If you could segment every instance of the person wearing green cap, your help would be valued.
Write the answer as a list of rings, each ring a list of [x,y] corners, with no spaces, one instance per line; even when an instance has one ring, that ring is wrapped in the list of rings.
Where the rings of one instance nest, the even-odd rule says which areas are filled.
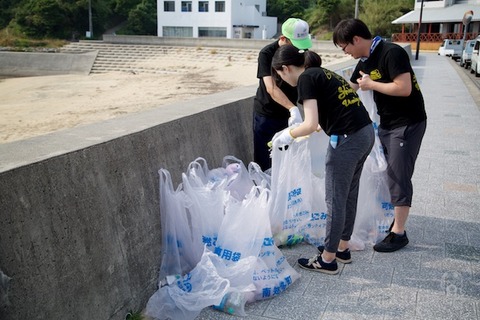
[[[282,25],[282,35],[274,42],[264,47],[259,53],[258,58],[257,78],[259,79],[259,84],[254,101],[253,129],[254,139],[254,160],[264,172],[271,167],[271,160],[268,144],[276,133],[295,123],[302,122],[302,118],[299,110],[296,105],[297,99],[297,90],[289,85],[285,82],[276,83],[272,77],[271,66],[272,59],[277,49],[282,46],[287,45],[292,45],[300,50],[306,50],[312,47],[312,43],[308,23],[303,20],[296,18],[289,18]]]

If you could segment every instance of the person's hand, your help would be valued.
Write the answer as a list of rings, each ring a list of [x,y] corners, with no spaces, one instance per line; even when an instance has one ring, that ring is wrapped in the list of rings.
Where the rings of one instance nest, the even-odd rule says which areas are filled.
[[[272,144],[274,147],[278,147],[286,145],[290,145],[293,141],[294,139],[290,132],[291,128],[287,128],[283,130],[275,135],[272,140]]]
[[[360,89],[365,91],[370,90],[373,88],[371,87],[374,81],[372,80],[371,79],[368,74],[366,74],[361,71],[360,70],[360,75],[361,73],[362,77],[357,79],[357,83],[358,83]]]
[[[296,106],[289,109],[290,115],[289,119],[288,120],[288,125],[291,126],[294,124],[303,122],[303,120],[298,107],[297,108]]]

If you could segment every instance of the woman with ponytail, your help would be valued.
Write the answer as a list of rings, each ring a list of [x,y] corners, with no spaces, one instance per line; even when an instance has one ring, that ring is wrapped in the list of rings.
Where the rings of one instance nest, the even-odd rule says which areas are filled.
[[[344,78],[332,71],[321,67],[321,58],[316,52],[299,50],[292,46],[282,46],[276,52],[272,61],[272,76],[279,77],[288,84],[297,88],[299,98],[298,103],[303,105],[304,113],[304,120],[299,126],[286,128],[272,142],[274,147],[279,147],[290,144],[298,137],[309,135],[320,127],[331,138],[326,154],[325,188],[326,192],[327,216],[326,236],[324,246],[317,247],[320,253],[309,259],[303,258],[298,260],[299,266],[305,269],[331,274],[339,273],[337,262],[351,263],[351,256],[348,245],[353,229],[356,215],[360,176],[363,168],[364,163],[374,144],[374,130],[367,112],[355,91]]]

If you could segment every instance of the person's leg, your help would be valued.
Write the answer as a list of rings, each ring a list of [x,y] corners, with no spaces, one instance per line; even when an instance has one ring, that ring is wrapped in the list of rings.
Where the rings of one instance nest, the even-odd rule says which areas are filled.
[[[327,171],[330,166],[330,172],[326,173],[326,195],[327,209],[328,213],[324,255],[325,260],[334,258],[338,250],[342,251],[348,248],[348,241],[350,239],[355,221],[358,195],[359,182],[364,162],[370,152],[374,142],[374,131],[372,126],[368,125],[351,135],[346,137],[340,135],[337,149],[329,149],[331,158],[327,158]]]
[[[253,118],[254,152],[254,162],[256,163],[261,167],[262,171],[266,171],[267,169],[271,168],[271,163],[270,152],[269,148],[267,144],[271,141],[274,135],[288,126],[288,119],[274,119],[270,118],[254,113]]]
[[[391,130],[379,130],[379,136],[385,151],[388,167],[387,169],[391,201],[394,206],[394,222],[391,227],[390,233],[382,242],[375,245],[374,250],[382,252],[389,252],[398,250],[408,243],[408,239],[406,238],[405,227],[408,217],[413,195],[413,188],[411,180],[414,170],[415,162],[418,155],[426,127],[426,122],[419,123]]]
[[[358,162],[357,162],[351,183],[346,206],[346,218],[344,228],[339,246],[339,251],[345,251],[348,247],[348,243],[351,238],[353,231],[356,218],[358,199],[360,180],[364,164],[372,149],[375,139],[373,126],[369,126],[362,129],[353,135],[351,143],[359,148],[360,153]]]
[[[351,161],[346,161],[349,157],[343,157],[344,153],[340,149],[341,146],[339,141],[335,150],[329,145],[326,158],[325,183],[325,189],[327,210],[326,233],[324,249],[322,255],[324,261],[328,262],[334,260],[342,234],[345,222],[346,201],[349,188],[349,183],[354,173]]]

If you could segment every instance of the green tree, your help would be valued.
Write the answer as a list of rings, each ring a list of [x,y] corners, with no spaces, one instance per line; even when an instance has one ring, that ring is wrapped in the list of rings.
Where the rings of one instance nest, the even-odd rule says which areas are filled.
[[[2,8],[0,11],[0,29],[6,27],[10,22],[13,14],[12,12],[14,8],[14,0],[0,0],[0,8]]]
[[[339,21],[346,18],[350,18],[354,17],[354,8],[355,0],[318,0],[315,5],[309,8],[306,13],[306,19],[310,26],[311,33],[325,32],[325,30],[332,30]]]
[[[138,10],[137,6],[141,5],[145,1],[137,0],[113,0],[112,3],[112,8],[115,13],[123,17],[127,18],[132,10]],[[156,6],[156,2],[155,0],[155,4]]]
[[[395,1],[385,0],[363,0],[361,3],[361,9],[358,17],[366,23],[373,35],[377,35],[390,37],[392,33],[399,31],[401,27],[398,25],[393,25],[391,22],[414,8],[414,3],[410,0],[399,0]]]
[[[156,4],[156,0],[141,0],[143,1],[131,10],[129,12],[126,28],[123,32],[127,34],[146,35],[157,35],[157,23]]]
[[[67,14],[64,8],[59,1],[53,0],[28,0],[24,5],[17,10],[16,18],[18,23],[27,35],[33,37],[64,37],[68,27]],[[63,26],[63,28],[59,28],[59,26]]]
[[[269,16],[275,16],[278,18],[278,22],[282,23],[286,20],[291,17],[304,18],[306,10],[315,3],[315,0],[267,0],[267,12]]]

